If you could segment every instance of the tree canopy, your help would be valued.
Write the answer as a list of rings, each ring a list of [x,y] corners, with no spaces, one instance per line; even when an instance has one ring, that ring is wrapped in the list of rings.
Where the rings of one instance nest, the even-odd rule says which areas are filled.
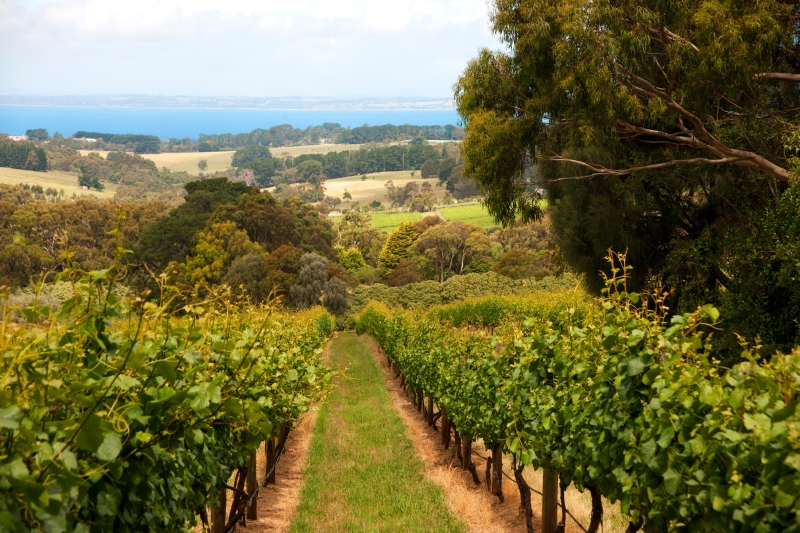
[[[628,254],[631,290],[665,285],[671,291],[668,303],[674,311],[689,311],[702,302],[720,304],[724,316],[742,318],[729,323],[728,331],[751,335],[757,331],[743,317],[764,316],[766,323],[785,325],[760,329],[767,348],[787,347],[800,338],[797,322],[796,304],[777,296],[767,282],[775,276],[736,267],[744,249],[758,255],[769,272],[786,269],[793,259],[777,254],[782,242],[767,242],[767,221],[781,219],[800,145],[800,74],[800,43],[795,1],[707,0],[666,4],[658,0],[593,1],[573,0],[493,0],[493,29],[508,47],[505,52],[482,51],[467,66],[456,87],[457,107],[465,122],[463,175],[472,179],[485,191],[488,210],[503,223],[541,218],[541,195],[548,195],[556,244],[569,265],[585,277],[588,287],[600,291],[608,248]],[[720,335],[732,354],[740,351],[733,333]],[[724,309],[736,299],[740,310]]]

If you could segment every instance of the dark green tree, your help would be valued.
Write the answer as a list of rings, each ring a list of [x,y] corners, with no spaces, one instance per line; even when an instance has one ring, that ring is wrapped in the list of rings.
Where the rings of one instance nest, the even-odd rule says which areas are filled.
[[[101,191],[104,189],[104,185],[102,184],[97,176],[89,174],[81,174],[78,178],[78,183],[81,187],[85,187],[89,189],[96,189],[97,191]]]
[[[291,302],[297,307],[302,309],[320,304],[329,278],[328,270],[329,264],[327,259],[317,254],[309,253],[303,256],[300,262],[300,268],[295,283],[290,289],[290,294]]]
[[[258,161],[271,158],[272,156],[268,147],[260,145],[250,145],[237,149],[232,158],[232,167],[238,167],[254,161]]]
[[[26,135],[29,139],[34,140],[45,140],[49,138],[49,134],[46,128],[37,128],[35,129],[30,129],[26,131]]]

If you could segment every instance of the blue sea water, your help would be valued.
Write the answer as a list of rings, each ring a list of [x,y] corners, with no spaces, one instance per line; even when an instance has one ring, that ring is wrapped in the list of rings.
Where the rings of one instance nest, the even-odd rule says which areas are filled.
[[[52,136],[56,131],[67,137],[79,130],[126,134],[130,133],[156,135],[163,139],[189,137],[196,139],[201,134],[240,133],[287,123],[297,128],[320,125],[326,122],[340,123],[344,127],[355,127],[365,125],[403,124],[424,125],[459,125],[460,119],[455,110],[261,110],[237,109],[159,108],[100,107],[19,106],[0,106],[0,132],[12,135],[23,135],[27,129],[46,128]]]

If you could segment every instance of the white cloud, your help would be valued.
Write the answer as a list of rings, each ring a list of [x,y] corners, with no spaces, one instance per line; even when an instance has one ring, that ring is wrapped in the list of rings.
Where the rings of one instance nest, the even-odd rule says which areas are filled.
[[[85,87],[82,92],[152,92],[158,86],[162,94],[177,92],[188,94],[273,94],[398,94],[411,92],[440,95],[448,93],[460,70],[480,46],[498,46],[489,31],[487,0],[133,0],[0,0],[0,63],[0,92],[69,92]],[[103,67],[70,77],[71,65],[84,62],[98,63]]]

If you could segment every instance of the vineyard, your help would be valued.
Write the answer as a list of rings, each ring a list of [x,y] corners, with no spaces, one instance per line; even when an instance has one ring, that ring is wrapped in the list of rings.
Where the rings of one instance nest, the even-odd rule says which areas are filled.
[[[87,273],[68,271],[61,275],[72,284],[74,296],[57,309],[35,305],[16,310],[0,297],[4,316],[0,333],[0,488],[0,531],[95,532],[122,531],[189,531],[199,520],[216,531],[230,531],[248,514],[257,488],[253,457],[263,442],[272,469],[294,421],[325,394],[333,372],[319,359],[323,347],[332,332],[333,318],[320,308],[298,313],[281,313],[267,306],[231,303],[230,294],[217,294],[197,304],[183,304],[161,278],[161,298],[119,297],[115,285],[120,273],[113,269]],[[235,495],[227,517],[224,502],[225,492]]]
[[[625,266],[614,269],[601,299],[593,300],[577,292],[539,293],[530,297],[495,297],[457,303],[423,313],[390,309],[374,302],[363,310],[357,320],[358,332],[375,335],[393,370],[431,426],[441,421],[442,445],[449,447],[453,429],[460,459],[477,484],[480,480],[470,447],[479,438],[493,452],[486,468],[487,487],[503,501],[503,456],[509,457],[526,515],[528,531],[533,531],[530,489],[522,474],[526,467],[545,470],[542,531],[563,531],[566,515],[563,490],[571,484],[590,493],[592,501],[591,523],[581,526],[595,533],[603,521],[602,496],[621,505],[622,513],[630,517],[629,531],[794,531],[800,529],[798,492],[800,488],[800,445],[797,407],[800,400],[800,354],[761,354],[757,345],[742,344],[744,362],[724,369],[714,357],[713,334],[720,326],[719,312],[710,305],[682,315],[668,316],[661,300],[625,291]],[[559,517],[557,485],[561,487]]]

